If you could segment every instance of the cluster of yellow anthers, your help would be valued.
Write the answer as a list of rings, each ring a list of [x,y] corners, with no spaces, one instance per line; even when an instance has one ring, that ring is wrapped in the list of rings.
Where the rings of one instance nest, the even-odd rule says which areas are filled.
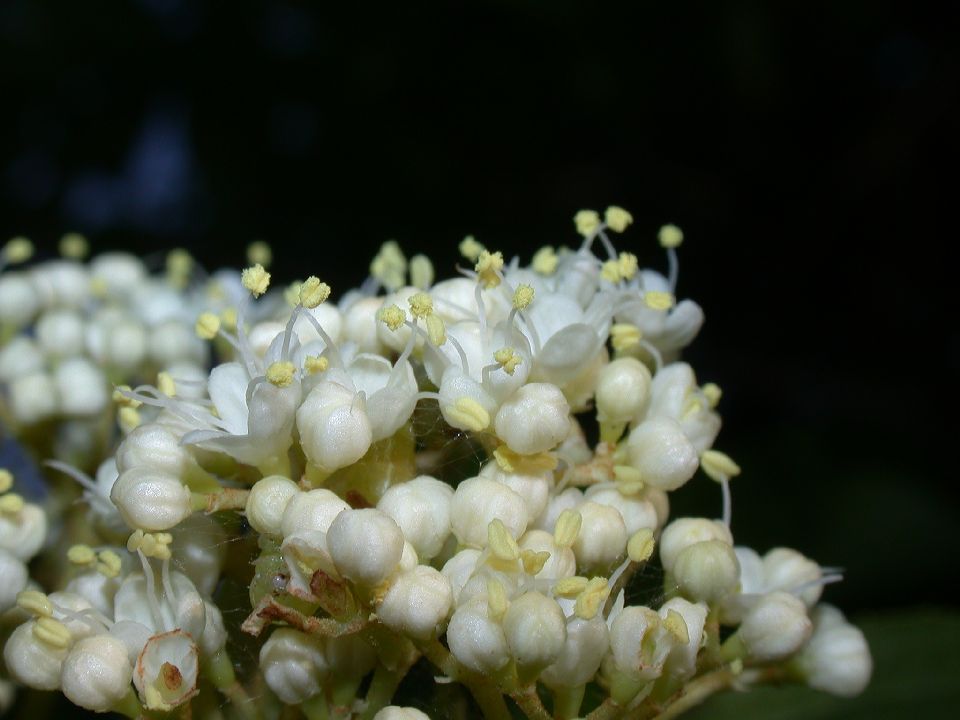
[[[80,483],[85,504],[71,504],[74,486],[55,486],[53,497],[88,521],[55,519],[69,561],[46,595],[29,579],[28,564],[47,536],[46,514],[12,490],[13,476],[0,470],[0,609],[21,608],[3,651],[7,670],[17,684],[61,692],[80,707],[138,717],[146,711],[189,713],[229,703],[252,720],[285,704],[306,717],[423,718],[421,710],[390,705],[412,666],[462,686],[475,711],[492,718],[509,718],[508,696],[531,719],[673,717],[714,691],[792,679],[844,696],[859,692],[870,678],[870,656],[862,635],[819,597],[837,575],[794,550],[778,547],[762,555],[733,541],[731,482],[742,469],[718,448],[720,387],[699,381],[681,355],[704,321],[699,305],[678,295],[680,228],[665,224],[657,236],[667,264],[662,274],[612,243],[634,223],[629,211],[613,207],[575,214],[576,247],[541,247],[526,264],[467,236],[458,248],[470,264],[455,277],[438,280],[431,260],[387,241],[371,263],[369,280],[336,299],[317,275],[274,289],[269,245],[254,243],[244,271],[204,276],[186,251],[171,251],[161,275],[151,275],[135,257],[110,253],[82,262],[90,249],[79,235],[63,238],[60,259],[17,270],[33,253],[29,242],[15,238],[0,251],[0,381],[4,410],[27,443],[37,428],[55,427],[53,468]],[[720,519],[670,516],[670,498],[701,472],[720,487]],[[235,673],[227,636],[238,631],[263,638],[255,665],[242,674],[259,690],[251,696]],[[238,583],[249,585],[250,613],[239,628],[222,617],[219,592]],[[664,589],[646,595],[631,580],[657,562]],[[118,431],[107,428],[115,406]]]

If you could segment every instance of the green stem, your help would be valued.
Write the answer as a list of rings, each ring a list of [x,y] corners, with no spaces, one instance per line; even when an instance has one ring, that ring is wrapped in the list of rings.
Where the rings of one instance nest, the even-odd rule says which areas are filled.
[[[698,678],[689,683],[670,701],[660,708],[641,705],[627,716],[628,720],[639,720],[643,719],[658,720],[670,720],[697,706],[714,694],[729,687],[736,676],[729,669],[721,669]]]
[[[136,720],[143,716],[143,709],[135,692],[131,688],[127,693],[112,709],[115,712]]]
[[[252,702],[243,686],[237,681],[231,660],[225,649],[222,649],[203,663],[203,672],[208,679],[230,702],[246,720],[259,720],[259,714],[256,704]]]
[[[317,695],[304,701],[300,706],[301,711],[308,720],[328,720],[330,715],[329,710],[329,706],[323,692]]]
[[[554,703],[554,717],[560,720],[569,720],[580,717],[580,710],[585,692],[586,685],[580,685],[578,686],[566,687],[558,688],[553,690]]]
[[[382,664],[377,665],[366,696],[366,707],[360,716],[361,720],[371,720],[377,712],[389,704],[410,666],[406,665],[391,671]]]
[[[512,698],[530,720],[551,720],[551,717],[544,707],[537,692],[537,687],[535,682],[511,693]]]

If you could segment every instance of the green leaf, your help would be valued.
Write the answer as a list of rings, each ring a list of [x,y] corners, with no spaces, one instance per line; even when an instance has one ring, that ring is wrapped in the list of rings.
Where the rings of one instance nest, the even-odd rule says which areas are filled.
[[[715,697],[683,717],[689,720],[761,719],[766,720],[879,720],[885,718],[940,718],[957,717],[957,684],[960,677],[960,613],[944,610],[915,610],[853,619],[864,632],[870,644],[874,660],[874,674],[870,685],[860,697],[853,699],[836,698],[804,687],[790,686],[757,688],[746,693],[729,692]]]

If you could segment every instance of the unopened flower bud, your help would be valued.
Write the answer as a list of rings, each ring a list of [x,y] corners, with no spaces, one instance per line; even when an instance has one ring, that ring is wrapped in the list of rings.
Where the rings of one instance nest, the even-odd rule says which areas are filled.
[[[394,519],[400,527],[405,537],[414,547],[422,560],[429,560],[439,554],[451,531],[451,507],[454,491],[448,484],[427,476],[421,476],[409,481],[394,485],[387,490],[377,504],[377,508]]]
[[[793,595],[779,591],[764,595],[747,613],[734,637],[738,638],[748,657],[754,661],[764,662],[780,660],[796,652],[807,640],[811,635],[812,625],[803,602]]]
[[[380,583],[392,574],[400,561],[404,542],[403,534],[396,522],[383,512],[373,509],[350,510],[343,512],[336,517],[327,533],[327,541],[331,557],[341,574],[357,583],[370,586]]]
[[[120,640],[104,634],[82,639],[73,646],[63,662],[61,677],[62,692],[74,704],[94,712],[108,712],[129,693],[132,671],[125,646]]]
[[[523,534],[527,523],[527,512],[523,499],[515,492],[503,484],[483,477],[476,477],[463,481],[458,485],[451,501],[450,511],[451,527],[453,532],[462,544],[482,547],[487,544],[489,524],[496,519],[500,520],[511,536],[515,539]]]
[[[728,528],[721,522],[700,518],[680,518],[670,523],[664,530],[661,536],[659,546],[661,562],[665,571],[671,572],[678,556],[686,548],[696,543],[711,540],[720,540],[732,546],[732,536]]]
[[[847,622],[840,611],[830,605],[819,605],[812,615],[813,634],[792,663],[811,687],[842,697],[853,697],[860,694],[866,688],[872,674],[873,664],[869,648],[862,632]]]
[[[520,668],[537,672],[556,661],[566,640],[566,625],[564,615],[556,601],[538,592],[527,592],[512,601],[503,619],[502,625],[511,653]]]
[[[555,447],[568,436],[570,424],[570,407],[559,388],[549,383],[528,383],[520,388],[501,405],[494,422],[495,433],[514,451],[521,454],[533,454],[547,451]]]
[[[191,491],[175,477],[156,471],[149,467],[134,467],[119,475],[111,490],[110,496],[124,520],[132,528],[139,528],[150,531],[166,530],[175,526],[192,514]]]
[[[377,615],[385,625],[395,631],[415,639],[426,640],[442,631],[453,603],[453,596],[450,581],[433,567],[418,565],[396,576],[377,609]]]
[[[297,426],[300,432],[303,450],[312,464],[327,471],[332,471],[349,465],[360,459],[368,450],[372,441],[372,428],[362,398],[352,391],[335,382],[321,381],[312,389],[296,412]]]
[[[698,466],[698,457],[695,449],[677,422],[667,418],[655,418],[644,421],[631,432],[627,444],[631,465],[640,471],[643,482],[657,488],[669,491],[677,489],[683,485],[693,476]]]
[[[576,510],[582,515],[582,527],[572,548],[577,558],[578,566],[593,569],[606,569],[622,557],[626,547],[628,536],[622,516],[615,508],[587,501],[580,505]]]
[[[429,716],[415,708],[392,705],[383,708],[374,715],[373,720],[430,720]]]
[[[329,673],[329,666],[321,640],[291,628],[276,628],[262,647],[259,656],[260,665],[267,684],[274,693],[286,704],[295,705],[307,700],[321,692],[324,681]]]
[[[323,487],[306,492],[301,492],[294,494],[287,504],[282,517],[280,525],[281,532],[284,537],[297,533],[320,530],[324,532],[328,531],[333,520],[342,512],[349,509],[349,505],[333,492]]]
[[[650,390],[651,376],[645,365],[631,357],[623,357],[612,361],[601,370],[598,378],[595,401],[600,420],[613,423],[626,423],[638,416],[645,407]]]
[[[491,617],[486,597],[480,596],[472,599],[455,610],[448,626],[446,638],[451,652],[457,660],[469,669],[479,673],[489,673],[501,669],[510,660],[510,650],[503,630],[500,624]]]
[[[682,594],[693,600],[714,603],[736,590],[739,580],[739,563],[731,545],[725,542],[716,540],[709,540],[690,545],[678,554],[673,564],[672,573]]]
[[[285,477],[277,475],[273,475],[261,479],[254,484],[247,499],[245,511],[248,520],[253,528],[262,534],[282,535],[282,520],[286,509],[292,499],[300,493],[297,484]]]
[[[31,620],[18,626],[6,641],[3,652],[6,668],[12,678],[28,687],[40,690],[57,690],[60,686],[60,675],[62,664],[67,654],[67,649],[51,645],[36,639],[34,631],[37,621]]]

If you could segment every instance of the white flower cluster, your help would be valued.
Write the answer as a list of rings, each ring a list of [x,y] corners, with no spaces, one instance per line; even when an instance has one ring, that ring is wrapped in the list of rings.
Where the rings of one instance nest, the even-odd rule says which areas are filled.
[[[137,259],[111,254],[84,265],[68,259],[1,276],[0,322],[31,330],[0,349],[0,367],[15,421],[24,425],[61,413],[98,414],[107,403],[106,383],[161,370],[156,385],[118,386],[115,399],[128,412],[122,441],[92,479],[62,463],[54,465],[83,484],[96,541],[70,547],[67,581],[49,595],[28,584],[25,562],[39,550],[46,530],[43,513],[11,494],[0,497],[0,610],[16,604],[22,619],[3,650],[9,676],[34,689],[59,690],[80,707],[129,715],[185,707],[205,681],[236,703],[253,708],[226,652],[227,630],[215,599],[221,577],[243,577],[252,605],[241,631],[266,638],[259,651],[259,670],[275,702],[299,706],[308,717],[423,718],[419,710],[390,705],[408,670],[419,661],[431,663],[438,680],[462,683],[487,717],[509,717],[506,695],[532,718],[615,717],[669,707],[718,689],[794,678],[839,695],[858,694],[870,679],[871,659],[863,635],[830,606],[816,604],[835,574],[793,550],[777,548],[763,556],[733,543],[729,484],[741,468],[713,446],[720,427],[718,386],[698,383],[692,367],[677,358],[704,322],[699,305],[676,297],[680,229],[665,225],[658,236],[670,263],[667,276],[640,267],[634,254],[616,251],[607,233],[625,231],[633,219],[623,208],[574,217],[583,241],[578,250],[542,248],[527,267],[468,238],[459,247],[473,269],[436,283],[429,258],[406,258],[395,243],[386,243],[371,265],[371,279],[333,305],[328,285],[315,276],[287,288],[280,303],[261,257],[219,298],[194,292],[178,259],[162,278],[151,278]],[[722,519],[670,518],[668,497],[701,470],[722,488]],[[665,591],[636,605],[625,602],[632,577],[659,558]],[[228,539],[253,553],[253,574],[224,557]],[[211,342],[225,361],[201,372],[208,351],[183,329]],[[74,372],[58,391],[57,374],[73,361],[86,363],[89,377]],[[599,707],[583,707],[590,684],[604,691]],[[465,472],[457,454],[478,460]]]

